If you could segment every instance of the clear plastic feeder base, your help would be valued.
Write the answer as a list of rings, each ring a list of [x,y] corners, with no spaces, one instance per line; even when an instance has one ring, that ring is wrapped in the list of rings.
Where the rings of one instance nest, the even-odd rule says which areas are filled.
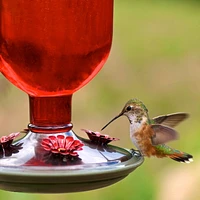
[[[125,149],[110,145],[100,145],[86,139],[78,137],[71,131],[64,133],[53,134],[41,134],[30,132],[23,138],[12,144],[10,149],[8,148],[3,151],[4,154],[0,160],[0,189],[17,192],[44,193],[64,193],[86,191],[101,188],[115,183],[126,177],[130,173],[143,163],[144,160],[142,156],[133,153]],[[76,153],[65,152],[63,148],[63,137],[69,139],[73,137],[77,147],[79,143],[83,144],[82,148],[79,148]],[[53,144],[56,138],[60,139],[57,143],[57,152],[51,145],[52,149],[48,151],[47,144],[48,146],[48,137],[54,141],[49,140],[49,144]]]

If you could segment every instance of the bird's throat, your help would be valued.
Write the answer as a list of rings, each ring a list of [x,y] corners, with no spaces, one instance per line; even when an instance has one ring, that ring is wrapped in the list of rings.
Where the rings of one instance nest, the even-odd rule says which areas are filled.
[[[143,119],[138,120],[138,117],[134,115],[129,115],[131,116],[128,116],[130,123],[130,131],[132,134],[140,130],[145,123],[146,123],[147,119],[146,117],[141,118]]]

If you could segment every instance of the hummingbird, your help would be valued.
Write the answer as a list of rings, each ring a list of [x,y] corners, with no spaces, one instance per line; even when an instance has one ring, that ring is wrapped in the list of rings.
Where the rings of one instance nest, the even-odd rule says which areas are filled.
[[[101,130],[105,129],[109,124],[121,116],[126,116],[130,123],[130,137],[132,141],[135,146],[143,156],[149,157],[154,156],[160,158],[168,157],[176,161],[184,163],[189,163],[193,161],[193,156],[187,153],[177,150],[166,145],[167,142],[178,139],[178,133],[174,129],[174,127],[184,120],[190,116],[186,113],[175,113],[171,114],[163,115],[153,118],[153,119],[149,118],[148,110],[141,100],[135,98],[128,101],[123,108],[121,112],[104,126]]]

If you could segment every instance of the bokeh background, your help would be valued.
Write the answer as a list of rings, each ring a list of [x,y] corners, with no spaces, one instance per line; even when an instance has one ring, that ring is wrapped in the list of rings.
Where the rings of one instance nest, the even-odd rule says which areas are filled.
[[[142,100],[148,108],[151,117],[158,115],[182,111],[190,113],[190,118],[176,128],[180,133],[180,140],[170,143],[170,145],[194,155],[194,162],[190,164],[181,164],[168,159],[158,159],[154,158],[146,159],[142,166],[123,180],[109,187],[93,191],[68,194],[29,194],[0,191],[0,199],[18,200],[56,200],[77,200],[81,199],[110,200],[119,200],[123,199],[130,200],[200,200],[200,194],[199,186],[200,182],[200,107],[200,17],[200,2],[191,0],[115,0],[114,29],[114,34],[112,50],[109,59],[98,75],[87,85],[75,94],[73,100],[73,117],[74,129],[77,134],[86,137],[79,129],[86,128],[93,130],[98,130],[113,117],[120,112],[125,102],[131,98],[136,97]],[[0,81],[0,126],[2,135],[21,130],[28,124],[28,99],[26,94],[10,84],[2,75]],[[122,117],[110,125],[103,133],[121,139],[114,144],[127,148],[133,148],[132,144],[129,138],[129,124],[126,118]]]

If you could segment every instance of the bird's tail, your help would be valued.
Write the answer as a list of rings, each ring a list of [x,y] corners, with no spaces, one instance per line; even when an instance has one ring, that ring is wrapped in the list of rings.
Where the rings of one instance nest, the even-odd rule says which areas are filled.
[[[169,157],[174,160],[178,162],[187,163],[189,163],[193,161],[193,156],[187,153],[176,150],[174,150],[174,153],[168,155],[168,157]]]
[[[155,146],[156,152],[158,156],[156,157],[168,157],[178,162],[187,163],[189,163],[193,161],[193,156],[189,154],[172,148],[164,144],[160,144],[160,145]]]

